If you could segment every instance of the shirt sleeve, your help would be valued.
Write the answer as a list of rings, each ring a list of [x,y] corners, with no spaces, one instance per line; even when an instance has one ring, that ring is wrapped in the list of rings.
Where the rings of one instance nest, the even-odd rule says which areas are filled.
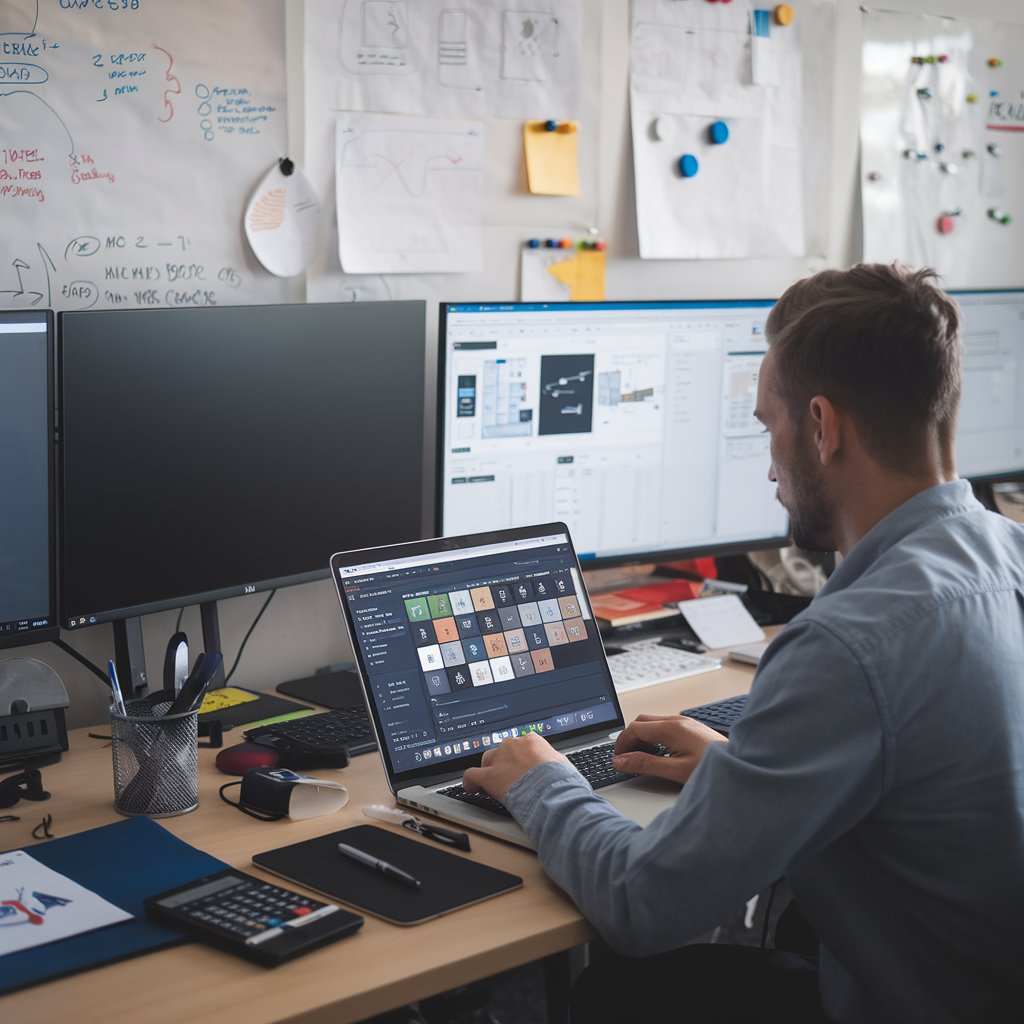
[[[770,646],[755,678],[745,713],[732,730],[729,743],[711,745],[675,803],[644,829],[626,818],[592,790],[580,774],[564,764],[547,763],[532,770],[510,789],[506,805],[535,843],[543,866],[612,947],[631,956],[651,955],[682,945],[717,925],[747,899],[781,877],[796,860],[825,848],[870,812],[883,794],[886,742],[873,689],[859,660],[836,633],[810,619],[792,623]]]

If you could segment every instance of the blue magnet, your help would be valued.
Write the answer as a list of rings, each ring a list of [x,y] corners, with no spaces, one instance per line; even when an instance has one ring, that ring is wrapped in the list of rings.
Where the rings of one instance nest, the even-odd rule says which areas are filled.
[[[709,127],[709,137],[712,144],[723,144],[727,142],[729,138],[729,129],[727,125],[724,121],[719,120],[712,123]]]
[[[681,175],[685,178],[693,177],[698,173],[699,165],[697,158],[691,154],[685,154],[678,159],[678,167]]]
[[[527,242],[527,246],[532,249],[536,249],[540,247],[540,239],[532,238]]]
[[[544,129],[549,132],[553,132],[557,130],[558,126],[557,122],[554,120],[547,120],[544,124]]]
[[[545,240],[545,248],[551,248],[549,249],[559,248],[560,244],[559,240],[550,238]]]

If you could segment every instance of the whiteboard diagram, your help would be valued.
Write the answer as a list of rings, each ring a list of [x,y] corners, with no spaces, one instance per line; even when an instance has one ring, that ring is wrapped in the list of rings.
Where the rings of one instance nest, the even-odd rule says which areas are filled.
[[[865,13],[862,57],[861,152],[864,259],[873,262],[902,261],[936,268],[952,287],[1018,286],[1024,243],[1020,220],[1024,209],[1024,59],[1024,27],[964,18],[954,19],[873,11]]]
[[[231,0],[215,7],[192,0],[161,6],[130,0],[113,4],[71,3],[59,0],[23,0],[0,4],[5,59],[0,65],[0,206],[6,231],[0,246],[0,305],[70,309],[197,305],[285,300],[289,291],[260,270],[246,249],[239,227],[247,196],[263,171],[285,148],[283,16],[275,5]]]
[[[464,272],[479,270],[482,260],[482,185],[484,138],[482,123],[362,114],[337,115],[336,166],[339,255],[343,271],[360,274]]]

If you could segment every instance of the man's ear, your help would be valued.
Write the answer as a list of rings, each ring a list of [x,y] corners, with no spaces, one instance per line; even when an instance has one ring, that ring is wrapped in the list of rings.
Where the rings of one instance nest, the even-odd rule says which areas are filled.
[[[821,466],[829,466],[841,448],[841,426],[839,414],[831,401],[822,395],[815,395],[809,402],[809,420],[813,434],[813,442],[817,451]]]

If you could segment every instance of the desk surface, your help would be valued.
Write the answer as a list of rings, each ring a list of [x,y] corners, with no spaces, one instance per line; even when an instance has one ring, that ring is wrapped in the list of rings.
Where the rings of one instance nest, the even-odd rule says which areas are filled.
[[[592,932],[572,903],[545,877],[533,853],[473,833],[471,857],[523,876],[523,889],[417,927],[400,928],[369,917],[359,934],[272,971],[195,943],[97,969],[0,998],[0,1018],[24,1024],[65,1020],[110,1022],[130,1014],[147,1022],[238,1020],[251,1024],[283,1020],[345,1024],[587,942]],[[340,779],[350,791],[350,804],[339,814],[306,822],[261,823],[226,806],[216,791],[228,779],[213,768],[214,751],[200,751],[200,807],[196,812],[161,822],[175,835],[232,865],[260,874],[250,864],[250,855],[365,821],[360,809],[366,804],[391,801],[377,754],[359,756],[344,771],[316,773]],[[70,734],[70,751],[60,764],[43,770],[44,784],[55,795],[47,804],[19,803],[20,822],[0,824],[0,849],[33,848],[31,830],[44,813],[52,813],[56,837],[120,820],[113,808],[110,746],[81,729]],[[622,694],[621,701],[627,722],[641,712],[666,714],[748,690],[754,670],[727,661],[720,670]],[[125,850],[125,870],[145,870],[145,865],[130,865],[131,851]],[[226,736],[228,745],[243,739],[237,729]]]

